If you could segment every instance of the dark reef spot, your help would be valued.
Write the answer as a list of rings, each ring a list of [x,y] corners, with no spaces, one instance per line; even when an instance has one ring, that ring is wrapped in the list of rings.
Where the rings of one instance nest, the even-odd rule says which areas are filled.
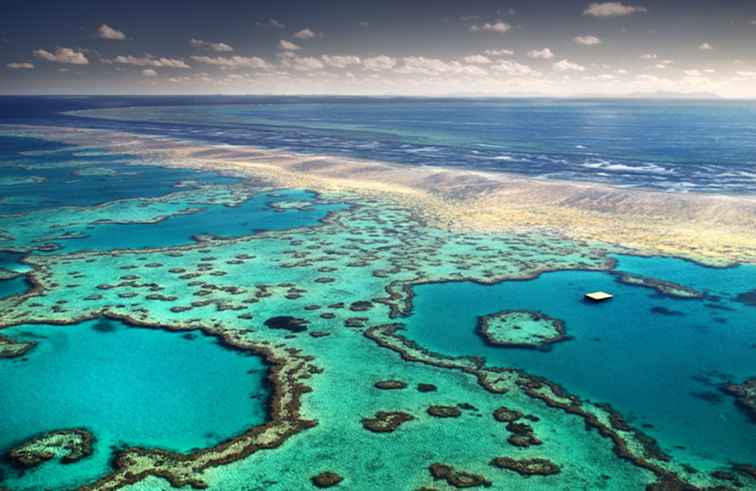
[[[462,413],[460,409],[455,406],[434,405],[427,408],[427,413],[431,416],[438,418],[455,418],[460,417]]]
[[[391,433],[404,423],[413,420],[413,416],[407,413],[399,411],[380,411],[370,418],[362,418],[362,424],[364,428],[372,432],[379,433]]]
[[[407,384],[405,382],[398,380],[382,380],[384,381],[379,381],[374,384],[375,388],[383,390],[395,390],[407,388]]]
[[[708,403],[715,404],[719,404],[723,402],[724,398],[721,394],[711,391],[699,391],[695,392],[690,392],[689,395],[693,397],[704,401]]]
[[[435,463],[429,466],[429,471],[434,480],[443,480],[452,487],[459,488],[468,488],[484,486],[489,487],[493,484],[483,476],[463,471],[456,470],[451,465]]]
[[[343,479],[340,475],[334,472],[330,471],[325,471],[311,478],[312,484],[319,488],[326,488],[334,486],[340,483]]]
[[[659,306],[655,306],[650,309],[652,313],[660,315],[673,316],[684,316],[685,314],[681,312],[669,309],[665,307]]]
[[[107,320],[102,319],[97,322],[93,327],[93,329],[99,332],[106,333],[111,333],[117,330],[117,326],[113,323]]]
[[[268,319],[264,322],[265,326],[271,329],[280,329],[287,330],[291,332],[304,332],[307,328],[308,321],[304,319],[287,316],[276,316]]]
[[[519,419],[524,415],[520,412],[503,406],[494,411],[493,416],[497,421],[505,423],[510,423]]]
[[[735,299],[738,302],[748,306],[756,307],[756,289],[750,291],[741,293],[736,296]]]
[[[426,383],[420,383],[418,384],[417,385],[417,390],[422,393],[433,392],[437,390],[437,388],[435,385]]]
[[[492,466],[504,469],[508,469],[516,472],[526,477],[534,475],[538,475],[542,476],[558,474],[560,471],[560,467],[549,460],[541,458],[521,459],[520,460],[507,457],[495,457],[490,463]]]

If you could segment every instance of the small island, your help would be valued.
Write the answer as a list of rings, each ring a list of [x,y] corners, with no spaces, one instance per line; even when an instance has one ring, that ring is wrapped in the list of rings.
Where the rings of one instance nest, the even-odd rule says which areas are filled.
[[[5,358],[13,358],[20,357],[24,355],[36,346],[37,343],[33,341],[17,341],[0,335],[0,359]]]
[[[524,311],[502,311],[479,317],[476,329],[477,334],[482,337],[488,346],[496,346],[548,350],[551,344],[569,339],[565,332],[564,324],[561,320],[552,318],[538,312]]]
[[[23,467],[34,467],[42,463],[57,457],[65,464],[74,463],[92,454],[93,437],[86,429],[77,428],[52,431],[30,439],[8,452],[8,458],[16,464]]]

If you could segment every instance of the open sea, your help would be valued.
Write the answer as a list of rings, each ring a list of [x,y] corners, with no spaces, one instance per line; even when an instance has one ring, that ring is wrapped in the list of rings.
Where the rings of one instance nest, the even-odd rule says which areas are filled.
[[[62,125],[132,131],[195,139],[207,142],[250,145],[306,153],[345,156],[414,165],[443,166],[515,173],[544,178],[603,182],[626,187],[638,187],[677,192],[750,193],[756,192],[756,103],[743,101],[583,100],[517,99],[415,99],[284,97],[134,97],[0,98],[0,122]]]

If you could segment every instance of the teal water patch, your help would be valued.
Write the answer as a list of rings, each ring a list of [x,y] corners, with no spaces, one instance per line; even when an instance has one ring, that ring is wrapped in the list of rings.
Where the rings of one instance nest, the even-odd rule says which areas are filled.
[[[115,447],[125,446],[156,447],[181,452],[214,445],[267,420],[265,405],[268,395],[265,379],[266,368],[261,358],[221,347],[214,338],[197,332],[179,333],[156,329],[134,328],[117,321],[101,319],[68,326],[23,325],[3,330],[1,334],[15,339],[37,341],[38,345],[23,358],[0,360],[0,454],[37,434],[53,430],[86,427],[96,438],[93,455],[73,464],[45,463],[22,474],[6,465],[0,465],[0,483],[14,489],[59,489],[81,485],[106,473]]]
[[[31,290],[32,286],[27,280],[25,276],[16,277],[4,280],[0,280],[0,299],[6,298],[15,295],[19,295]]]
[[[270,206],[276,203],[292,201],[302,201],[311,202],[317,199],[316,193],[303,190],[279,190],[273,193],[258,194],[238,206],[212,205],[201,205],[202,210],[196,213],[171,216],[157,223],[105,224],[92,224],[84,237],[64,240],[56,242],[62,247],[53,254],[78,252],[86,250],[107,250],[129,248],[162,248],[194,243],[193,237],[204,235],[227,238],[238,237],[268,230],[281,230],[312,226],[316,224],[330,213],[346,209],[347,204],[329,203],[314,203],[301,209],[283,209]]]
[[[0,186],[0,214],[22,213],[33,210],[66,206],[90,206],[112,201],[132,198],[161,196],[176,191],[176,184],[185,181],[199,181],[205,184],[238,184],[239,179],[210,172],[187,169],[168,168],[157,165],[134,164],[130,156],[95,152],[83,153],[76,147],[50,143],[40,139],[0,135],[0,173],[6,181],[16,184]],[[86,169],[97,169],[96,175],[87,175]]]
[[[718,391],[718,385],[729,380],[739,381],[756,374],[756,308],[737,302],[736,296],[756,285],[756,266],[746,266],[724,269],[712,269],[681,260],[665,258],[639,258],[620,256],[618,269],[681,283],[707,291],[706,300],[682,300],[661,295],[651,289],[620,284],[610,273],[575,271],[547,273],[534,280],[505,282],[488,286],[465,281],[416,286],[413,313],[406,320],[406,336],[429,350],[448,355],[483,355],[491,366],[518,367],[561,384],[571,392],[594,401],[609,402],[637,426],[658,439],[664,449],[687,462],[756,462],[756,430],[743,412]],[[511,309],[538,311],[564,321],[572,340],[554,345],[550,352],[487,346],[474,330],[478,316]],[[595,304],[583,301],[584,292],[605,290],[616,295],[611,301]]]

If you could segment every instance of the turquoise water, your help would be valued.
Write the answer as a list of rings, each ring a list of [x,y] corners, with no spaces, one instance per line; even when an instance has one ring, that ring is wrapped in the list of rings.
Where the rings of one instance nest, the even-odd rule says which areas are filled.
[[[257,194],[238,206],[213,205],[203,204],[200,212],[184,215],[172,216],[158,223],[100,224],[92,225],[85,237],[58,241],[61,248],[52,252],[55,254],[77,252],[88,250],[107,250],[129,248],[157,248],[177,246],[194,242],[193,237],[197,235],[209,235],[226,238],[237,237],[267,230],[283,230],[315,225],[329,213],[344,209],[348,206],[344,204],[324,204],[314,203],[309,208],[279,210],[272,208],[270,204],[281,201],[311,201],[317,199],[317,195],[312,192],[300,190],[278,190],[274,193]]]
[[[134,328],[113,320],[94,320],[70,326],[23,325],[3,330],[3,335],[23,340],[34,339],[40,343],[22,359],[0,360],[0,453],[38,433],[56,429],[87,427],[97,438],[92,456],[62,469],[58,463],[48,463],[28,472],[20,482],[16,471],[0,465],[0,471],[6,474],[7,484],[16,489],[33,489],[70,487],[104,475],[114,447],[141,445],[186,452],[194,448],[211,446],[265,421],[267,391],[264,380],[266,369],[260,358],[221,347],[214,338],[192,331],[193,339],[186,339],[183,334],[156,329]]]
[[[658,438],[666,451],[689,458],[722,457],[745,462],[756,461],[756,431],[743,412],[735,407],[732,400],[719,393],[715,386],[729,380],[739,381],[756,373],[756,308],[744,306],[733,299],[738,294],[753,289],[756,284],[756,266],[742,266],[726,269],[713,269],[677,259],[620,256],[618,269],[662,278],[705,289],[713,300],[682,300],[661,296],[651,289],[622,285],[607,273],[574,271],[547,273],[534,280],[505,282],[490,286],[465,281],[416,286],[413,313],[406,320],[407,336],[429,350],[450,355],[483,355],[489,365],[521,368],[561,384],[571,392],[594,401],[609,402],[637,426],[654,425],[643,429]],[[476,317],[506,309],[536,310],[565,321],[567,333],[575,339],[554,345],[550,352],[519,349],[488,347],[475,333]],[[603,289],[616,295],[611,301],[599,304],[583,302],[582,294]],[[652,311],[656,306],[665,308],[664,314]]]

